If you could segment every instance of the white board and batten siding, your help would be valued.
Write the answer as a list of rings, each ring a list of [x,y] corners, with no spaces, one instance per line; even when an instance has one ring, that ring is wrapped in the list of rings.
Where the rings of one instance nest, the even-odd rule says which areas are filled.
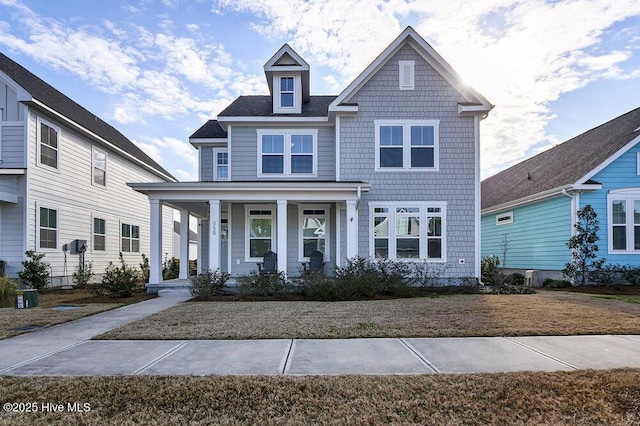
[[[28,181],[26,242],[27,248],[37,247],[37,224],[40,206],[58,210],[58,246],[56,250],[36,249],[47,254],[45,260],[52,266],[52,277],[72,275],[79,261],[79,255],[66,253],[66,261],[61,245],[70,244],[77,239],[88,241],[85,261],[93,261],[93,273],[102,273],[110,261],[117,263],[120,250],[120,235],[121,223],[140,226],[140,251],[135,253],[123,253],[125,261],[131,266],[138,268],[142,260],[141,254],[150,255],[150,206],[147,196],[136,192],[127,186],[127,182],[144,182],[161,181],[159,177],[127,160],[119,154],[95,143],[57,121],[31,110],[29,117]],[[37,153],[36,129],[39,117],[60,128],[58,171],[38,164]],[[94,185],[92,175],[92,150],[94,146],[107,153],[106,186]],[[173,210],[165,206],[163,210],[163,251],[170,257],[173,250]],[[93,217],[106,220],[106,251],[93,251]]]

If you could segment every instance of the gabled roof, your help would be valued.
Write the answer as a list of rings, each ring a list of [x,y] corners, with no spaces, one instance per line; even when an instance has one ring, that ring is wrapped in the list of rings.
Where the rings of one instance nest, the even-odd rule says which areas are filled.
[[[310,94],[310,89],[309,85],[310,77],[310,68],[308,63],[296,52],[287,44],[284,44],[267,62],[264,66],[264,70],[270,92],[273,96],[273,75],[277,73],[293,73],[300,74],[302,87],[303,103],[309,102]]]
[[[355,93],[366,84],[373,75],[383,66],[407,43],[411,46],[465,98],[466,102],[459,103],[459,115],[485,115],[494,107],[489,101],[471,87],[466,85],[460,75],[411,27],[409,25],[363,72],[339,94],[330,107],[330,111],[346,111],[344,105],[349,102]]]
[[[573,186],[595,184],[591,179],[600,170],[640,141],[640,107],[603,124],[486,179],[482,183],[482,209],[498,206],[558,188],[569,188]]]
[[[327,117],[329,104],[335,99],[335,96],[311,96],[309,102],[302,103],[302,112],[299,114],[273,114],[273,105],[271,96],[259,95],[252,95],[250,96],[240,96],[217,116],[222,117],[321,117]]]
[[[63,94],[41,79],[0,52],[0,70],[30,95],[32,99],[26,99],[22,101],[39,103],[60,114],[76,124],[99,137],[119,150],[131,156],[133,160],[147,167],[166,180],[173,181],[177,180],[171,174],[147,155],[137,146],[116,129]]]

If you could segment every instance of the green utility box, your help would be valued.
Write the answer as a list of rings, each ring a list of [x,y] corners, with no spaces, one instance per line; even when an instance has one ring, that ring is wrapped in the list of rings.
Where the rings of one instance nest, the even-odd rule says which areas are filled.
[[[22,289],[16,291],[16,309],[34,308],[38,306],[38,295],[37,290],[33,289]]]

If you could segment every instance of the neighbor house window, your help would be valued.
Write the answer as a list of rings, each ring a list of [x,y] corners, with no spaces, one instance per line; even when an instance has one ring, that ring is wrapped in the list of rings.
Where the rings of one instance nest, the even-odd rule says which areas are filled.
[[[246,217],[246,225],[247,229],[245,242],[246,247],[245,254],[246,260],[261,260],[266,252],[274,250],[275,244],[275,233],[274,210],[268,207],[253,207],[245,209]]]
[[[228,153],[225,149],[225,151],[215,151],[215,172],[216,180],[229,180],[229,158]]]
[[[93,218],[93,251],[106,251],[106,223],[105,219],[97,218]]]
[[[38,154],[38,158],[39,164],[56,169],[58,169],[59,157],[59,136],[60,130],[45,122],[38,118],[37,124]]]
[[[370,203],[372,223],[371,253],[373,257],[405,260],[410,259],[420,259],[436,261],[444,261],[445,229],[445,203]]]
[[[399,63],[399,90],[414,90],[415,84],[415,61],[409,60],[400,60]]]
[[[496,225],[503,225],[513,223],[513,212],[510,212],[502,214],[496,215]]]
[[[631,190],[626,190],[614,191],[608,195],[608,238],[609,242],[608,247],[610,253],[632,253],[636,254],[640,252],[640,189],[635,189]]]
[[[258,176],[272,175],[316,176],[317,158],[317,130],[258,130]]]
[[[57,210],[44,207],[39,207],[39,217],[38,226],[39,230],[38,235],[38,247],[42,249],[57,249],[58,235],[58,214]]]
[[[439,158],[438,151],[439,121],[435,120],[375,120],[376,170],[382,171],[387,170],[438,170],[439,164]]]
[[[140,252],[140,235],[139,226],[129,224],[125,223],[121,223],[121,252]]]
[[[294,77],[280,77],[280,108],[294,108],[294,98],[295,94],[294,83]]]
[[[102,186],[106,186],[107,160],[107,154],[103,151],[94,147],[92,151],[93,184]]]
[[[300,260],[308,260],[313,252],[318,251],[323,253],[325,259],[329,258],[328,247],[328,243],[329,209],[326,207],[300,206],[299,214],[300,220],[299,243],[299,256]]]

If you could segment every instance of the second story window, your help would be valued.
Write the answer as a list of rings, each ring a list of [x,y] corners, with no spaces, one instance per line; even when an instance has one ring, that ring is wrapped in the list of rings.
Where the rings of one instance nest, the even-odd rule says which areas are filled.
[[[412,170],[423,171],[439,169],[438,141],[439,125],[438,120],[375,120],[376,132],[375,136],[376,154],[376,171],[393,171]]]
[[[294,77],[280,77],[280,108],[294,108]]]
[[[94,147],[92,151],[92,176],[93,174],[92,180],[94,185],[106,186],[107,160],[107,156],[105,152],[101,150]]]
[[[216,180],[229,180],[229,160],[227,151],[215,151],[215,172]]]
[[[54,127],[38,119],[38,130],[37,134],[38,142],[38,160],[39,164],[55,169],[58,169],[59,152],[59,129]]]
[[[285,176],[316,176],[317,158],[317,130],[265,130],[258,130],[258,176],[272,176],[276,175]]]

